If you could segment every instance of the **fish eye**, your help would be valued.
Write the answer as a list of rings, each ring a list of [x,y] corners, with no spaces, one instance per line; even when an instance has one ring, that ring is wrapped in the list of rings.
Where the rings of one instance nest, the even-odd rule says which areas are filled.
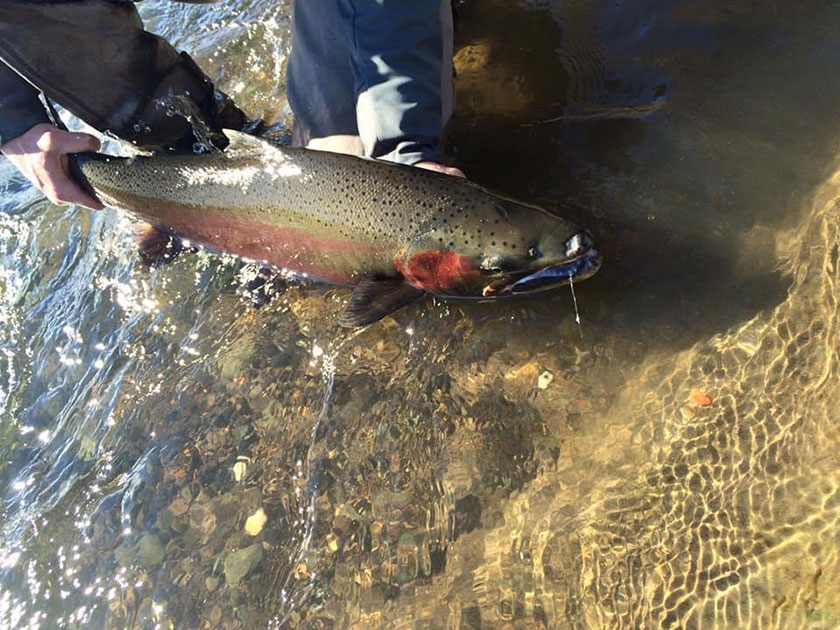
[[[528,250],[528,256],[533,259],[538,259],[543,257],[543,254],[538,245],[532,245]]]

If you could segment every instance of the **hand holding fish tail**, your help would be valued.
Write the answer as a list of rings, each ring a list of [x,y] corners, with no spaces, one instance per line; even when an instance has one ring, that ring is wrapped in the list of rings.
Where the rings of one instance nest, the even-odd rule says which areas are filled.
[[[0,150],[30,182],[42,191],[52,203],[59,205],[77,204],[90,209],[99,210],[105,206],[81,188],[69,175],[69,154],[98,151],[102,145],[95,136],[89,134],[64,131],[48,123],[39,123],[18,137],[3,144]]]

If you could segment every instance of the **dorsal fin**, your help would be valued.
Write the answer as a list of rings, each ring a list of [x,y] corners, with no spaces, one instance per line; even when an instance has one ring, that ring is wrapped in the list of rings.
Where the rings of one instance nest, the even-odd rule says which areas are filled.
[[[223,132],[229,141],[229,146],[225,149],[227,152],[236,151],[252,151],[257,150],[264,151],[267,149],[277,149],[277,146],[260,137],[231,129],[223,129]]]

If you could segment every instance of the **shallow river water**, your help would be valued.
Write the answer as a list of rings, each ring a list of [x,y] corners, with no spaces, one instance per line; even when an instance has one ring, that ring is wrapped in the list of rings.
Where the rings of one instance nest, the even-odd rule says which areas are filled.
[[[256,270],[234,260],[201,252],[149,273],[138,261],[127,216],[51,206],[4,163],[0,167],[0,628],[648,629],[840,628],[840,276],[840,80],[840,5],[835,1],[563,0],[469,0],[460,4],[456,51],[456,112],[445,144],[451,159],[476,181],[536,202],[590,227],[607,259],[599,275],[575,286],[582,326],[578,328],[570,292],[503,304],[422,303],[358,332],[335,325],[348,291],[324,286],[291,288],[258,310],[246,288]],[[140,7],[149,27],[189,51],[250,114],[287,123],[282,77],[289,43],[289,2],[228,0],[209,6],[146,1]]]

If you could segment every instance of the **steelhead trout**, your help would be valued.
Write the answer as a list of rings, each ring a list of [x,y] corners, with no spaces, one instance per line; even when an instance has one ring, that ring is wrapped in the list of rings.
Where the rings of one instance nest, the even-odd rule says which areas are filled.
[[[467,180],[426,170],[340,154],[278,146],[248,134],[225,131],[232,142],[224,153],[120,158],[85,153],[76,157],[80,171],[102,203],[131,213],[162,231],[209,249],[338,284],[356,287],[339,323],[345,327],[369,324],[427,294],[439,297],[487,299],[528,294],[592,276],[602,264],[588,232],[539,208],[492,192]]]

